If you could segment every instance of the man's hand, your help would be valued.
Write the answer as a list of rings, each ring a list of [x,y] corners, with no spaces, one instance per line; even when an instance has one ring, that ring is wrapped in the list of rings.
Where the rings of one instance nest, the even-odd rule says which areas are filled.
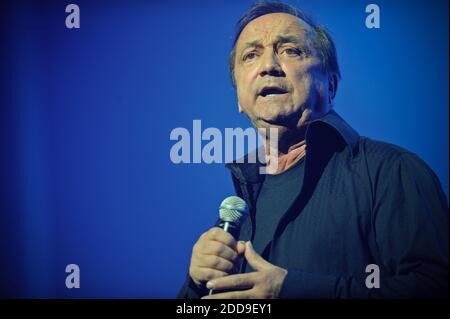
[[[189,275],[198,287],[210,280],[228,275],[235,271],[235,264],[239,256],[244,252],[244,243],[242,242],[237,243],[232,235],[217,227],[214,227],[202,234],[195,244],[193,248],[189,271]]]
[[[250,273],[232,275],[211,280],[207,284],[207,288],[217,290],[228,289],[248,289],[240,291],[233,291],[215,294],[203,297],[202,299],[262,299],[277,298],[280,292],[282,285],[287,274],[287,270],[281,268],[269,263],[256,253],[249,241],[245,246],[245,257],[252,268],[257,271]]]

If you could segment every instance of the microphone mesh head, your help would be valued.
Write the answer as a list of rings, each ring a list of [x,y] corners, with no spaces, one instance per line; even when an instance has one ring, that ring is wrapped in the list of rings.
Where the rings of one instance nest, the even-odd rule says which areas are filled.
[[[219,211],[220,219],[227,222],[232,222],[238,224],[246,217],[248,213],[248,209],[247,205],[245,201],[239,197],[235,196],[230,196],[223,200],[220,206]]]

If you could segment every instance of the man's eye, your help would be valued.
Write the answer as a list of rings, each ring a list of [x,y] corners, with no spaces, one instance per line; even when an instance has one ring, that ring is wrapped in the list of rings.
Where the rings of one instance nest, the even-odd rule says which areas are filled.
[[[244,61],[251,60],[255,58],[256,57],[256,53],[254,52],[250,52],[246,54],[245,54],[243,58]]]
[[[301,51],[299,49],[293,48],[287,48],[283,50],[283,53],[289,56],[299,56],[301,55]]]

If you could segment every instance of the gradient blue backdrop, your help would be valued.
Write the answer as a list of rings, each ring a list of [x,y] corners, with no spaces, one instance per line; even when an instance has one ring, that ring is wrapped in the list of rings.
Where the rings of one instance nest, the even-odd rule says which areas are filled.
[[[69,1],[8,1],[1,4],[1,108],[0,297],[174,297],[186,274],[192,245],[200,234],[214,223],[220,201],[233,192],[228,171],[220,164],[175,165],[170,161],[169,152],[173,142],[168,139],[174,127],[191,128],[193,119],[201,119],[203,127],[249,127],[248,119],[237,113],[236,96],[229,79],[227,57],[231,44],[234,24],[253,1],[80,1],[81,30],[65,29],[65,7]],[[289,2],[304,9],[330,30],[336,43],[343,77],[338,90],[336,109],[360,134],[400,145],[420,155],[438,175],[448,196],[448,1],[424,1],[360,0],[336,1],[301,0]],[[374,2],[381,7],[381,29],[366,29],[365,24],[365,6]],[[65,287],[65,265],[77,263],[81,269],[81,288],[69,290]]]

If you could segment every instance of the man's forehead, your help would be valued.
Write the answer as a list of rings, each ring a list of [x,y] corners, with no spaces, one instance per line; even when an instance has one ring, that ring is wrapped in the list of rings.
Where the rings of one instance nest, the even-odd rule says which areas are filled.
[[[295,36],[300,40],[304,40],[306,36],[312,29],[306,22],[292,15],[284,13],[270,13],[257,18],[249,23],[243,30],[240,35],[237,43],[237,47],[250,42],[268,42],[276,39],[280,36]]]

